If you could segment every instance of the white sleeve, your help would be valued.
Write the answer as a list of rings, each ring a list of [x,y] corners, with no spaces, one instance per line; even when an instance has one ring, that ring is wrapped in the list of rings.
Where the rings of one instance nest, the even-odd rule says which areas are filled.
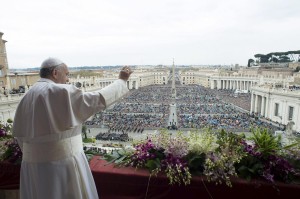
[[[105,101],[105,106],[107,107],[109,106],[126,94],[129,91],[126,85],[126,81],[125,81],[121,79],[116,80],[116,81],[100,90],[99,92],[103,97]]]

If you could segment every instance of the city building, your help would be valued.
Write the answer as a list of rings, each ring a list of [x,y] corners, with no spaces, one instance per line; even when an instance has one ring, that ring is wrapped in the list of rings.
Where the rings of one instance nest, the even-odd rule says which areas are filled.
[[[296,69],[300,67],[300,62],[294,62],[286,64],[275,64],[273,63],[261,65],[260,67],[236,67],[232,68],[200,67],[176,67],[176,70],[170,66],[134,66],[134,71],[127,83],[128,89],[136,89],[151,85],[163,85],[168,83],[171,79],[175,81],[183,85],[197,84],[212,89],[223,89],[235,91],[251,92],[251,113],[257,114],[280,124],[291,126],[292,130],[296,131],[300,131],[300,92],[299,88],[300,82],[300,73]],[[14,117],[16,107],[24,94],[39,78],[39,71],[27,72],[16,72],[11,73],[8,66],[6,47],[6,41],[2,39],[3,33],[0,32],[0,120],[6,120]],[[70,83],[86,91],[98,90],[110,84],[118,78],[118,69],[97,71],[95,75],[89,76],[72,75],[72,69],[70,68],[71,72]]]
[[[252,112],[264,117],[272,121],[277,122],[280,124],[289,125],[291,126],[291,130],[299,132],[300,130],[300,88],[292,86],[290,87],[281,87],[277,88],[276,86],[272,85],[264,84],[266,85],[256,86],[252,88],[251,97],[251,108],[250,112]]]

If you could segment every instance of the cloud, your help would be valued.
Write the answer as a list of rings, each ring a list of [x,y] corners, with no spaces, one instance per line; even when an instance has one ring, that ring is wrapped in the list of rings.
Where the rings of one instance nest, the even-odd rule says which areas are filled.
[[[113,0],[109,1],[99,0],[54,0],[50,1],[36,0],[16,1],[6,1],[1,4],[5,9],[0,13],[0,31],[4,33],[3,39],[8,40],[6,45],[9,65],[10,68],[23,68],[37,66],[46,58],[50,56],[60,57],[72,66],[89,65],[155,64],[172,64],[173,56],[177,64],[237,64],[246,65],[249,58],[258,53],[266,53],[277,51],[298,50],[297,41],[300,30],[296,27],[300,17],[298,10],[300,2],[296,0],[216,0],[212,1],[206,0],[202,1],[192,0],[154,0],[150,1],[130,0]]]

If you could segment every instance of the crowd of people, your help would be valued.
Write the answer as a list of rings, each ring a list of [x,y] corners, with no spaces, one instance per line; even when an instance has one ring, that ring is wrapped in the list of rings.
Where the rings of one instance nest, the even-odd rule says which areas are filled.
[[[233,90],[223,90],[211,89],[198,85],[176,85],[176,98],[175,98],[178,122],[176,127],[180,129],[193,128],[204,128],[209,127],[215,129],[226,129],[232,131],[247,132],[252,127],[263,126],[271,129],[275,131],[280,128],[270,122],[263,121],[253,117],[249,114],[250,108],[251,97],[250,93],[240,93],[237,97]],[[155,85],[143,87],[136,90],[132,90],[127,96],[123,98],[122,102],[118,102],[106,109],[103,113],[95,115],[91,120],[86,122],[86,125],[100,125],[108,127],[111,131],[130,132],[134,132],[141,133],[145,129],[167,128],[170,110],[170,104],[172,103],[171,88],[171,84],[165,85]]]
[[[165,85],[158,85],[142,87],[137,90],[132,90],[130,91],[130,95],[126,96],[122,101],[122,102],[129,103],[149,103],[162,102],[166,104],[169,104],[171,101],[171,88],[169,84]]]
[[[107,131],[109,132],[100,133],[96,135],[95,139],[100,140],[104,140],[117,141],[121,141],[125,142],[130,140],[129,139],[128,133],[124,133],[124,130],[122,133],[118,132],[119,133],[115,132]]]
[[[203,115],[188,115],[184,114],[180,115],[180,118],[178,122],[180,126],[180,128],[195,128],[199,129],[202,128],[223,129],[232,131],[237,132],[248,132],[253,126],[254,128],[259,126],[268,128],[273,131],[281,129],[277,126],[273,126],[271,122],[266,122],[253,118],[247,113],[239,113],[237,114],[225,114]]]
[[[251,97],[251,93],[233,93],[233,91],[231,90],[226,89],[222,90],[217,90],[216,92],[216,96],[224,101],[224,102],[234,104],[234,105],[239,107],[247,111],[250,111],[251,103],[250,105]]]
[[[169,110],[169,104],[162,103],[162,104],[144,103],[125,103],[121,102],[117,104],[110,109],[108,109],[110,113],[111,112],[116,113],[120,112],[125,113],[160,113],[167,114]]]

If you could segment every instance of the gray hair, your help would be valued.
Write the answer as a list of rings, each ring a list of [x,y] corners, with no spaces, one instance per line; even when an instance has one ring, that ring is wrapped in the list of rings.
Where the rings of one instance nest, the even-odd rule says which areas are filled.
[[[52,73],[54,69],[55,69],[64,65],[65,65],[62,61],[56,58],[53,58],[51,57],[47,59],[41,64],[40,71],[40,73],[39,74],[41,78],[46,78],[50,76],[51,76]]]

